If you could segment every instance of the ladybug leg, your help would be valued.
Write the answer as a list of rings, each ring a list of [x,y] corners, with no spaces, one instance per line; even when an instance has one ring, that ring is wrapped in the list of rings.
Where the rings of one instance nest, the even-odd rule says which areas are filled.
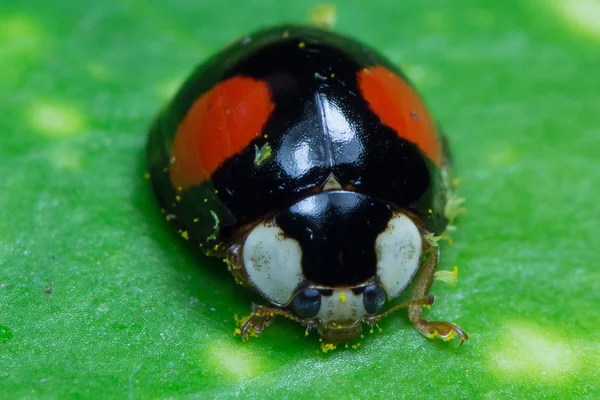
[[[442,236],[447,240],[449,244],[452,244],[452,238],[451,236],[452,232],[456,231],[456,227],[454,224],[455,219],[466,214],[466,210],[463,206],[466,198],[459,197],[456,191],[456,187],[458,184],[458,180],[454,178],[451,182],[448,175],[444,170],[443,175],[444,185],[447,195],[446,193],[447,198],[444,210],[444,214],[448,222],[446,229]]]
[[[243,263],[241,260],[240,252],[241,246],[238,244],[234,244],[227,249],[225,257],[223,260],[226,265],[228,270],[232,275],[236,283],[242,286],[248,286],[247,278],[242,267]]]
[[[422,313],[423,305],[409,305],[408,310],[409,319],[419,330],[422,333],[429,338],[434,338],[438,337],[446,341],[452,339],[455,335],[460,339],[461,345],[469,338],[469,335],[454,323],[439,321],[429,321],[422,318]],[[422,267],[417,278],[412,292],[411,299],[414,300],[425,298],[428,294],[432,284],[439,259],[439,247],[429,245],[429,256]]]
[[[377,322],[388,316],[394,312],[400,309],[407,308],[411,306],[420,307],[429,307],[433,304],[435,300],[435,296],[431,295],[426,296],[426,297],[418,299],[413,299],[409,301],[398,304],[390,308],[386,311],[380,314],[374,315],[368,315],[363,318],[363,322],[369,324],[373,329],[373,326],[377,326]],[[381,330],[381,328],[378,329]]]
[[[462,206],[465,201],[465,198],[459,197],[454,190],[449,190],[447,202],[444,209],[444,213],[449,222],[447,230],[451,232],[457,230],[453,223],[456,218],[462,216],[466,213],[466,209]]]
[[[452,243],[451,233],[456,230],[456,226],[453,224],[455,219],[465,214],[466,210],[463,206],[465,199],[458,196],[456,189],[460,183],[459,179],[455,177],[452,165],[452,160],[450,155],[449,144],[446,135],[442,132],[441,137],[442,147],[444,155],[444,160],[441,169],[442,187],[446,194],[446,204],[444,210],[444,215],[449,222],[443,236],[451,245]],[[444,131],[438,125],[440,132]]]
[[[465,202],[465,198],[459,197],[453,189],[447,189],[447,199],[446,204],[444,210],[444,214],[448,222],[446,229],[443,233],[441,237],[445,240],[451,245],[453,244],[452,235],[456,230],[456,226],[454,224],[455,219],[466,214],[466,209],[461,205]]]
[[[279,308],[253,304],[252,309],[252,315],[239,319],[235,318],[239,326],[234,332],[234,336],[238,334],[242,337],[242,341],[247,341],[250,336],[258,336],[261,334],[265,327],[269,326],[274,322],[274,318],[279,315],[297,322],[302,323],[302,321],[289,312]]]

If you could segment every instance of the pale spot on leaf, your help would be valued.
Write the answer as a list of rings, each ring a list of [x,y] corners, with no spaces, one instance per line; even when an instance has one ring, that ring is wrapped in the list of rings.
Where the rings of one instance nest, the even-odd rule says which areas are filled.
[[[81,133],[84,128],[84,122],[83,115],[73,108],[63,104],[41,103],[34,105],[30,113],[30,122],[38,132],[44,136],[51,137],[63,137],[75,135]]]
[[[494,148],[493,152],[488,156],[489,163],[493,166],[499,166],[503,167],[512,165],[518,161],[518,154],[517,150],[513,147],[502,147],[500,148]]]
[[[35,22],[23,16],[2,16],[2,21],[0,24],[0,42],[3,44],[0,47],[0,54],[5,52],[12,53],[31,53],[38,50],[42,44],[42,40],[43,36],[39,27]]]
[[[539,327],[530,323],[511,322],[502,328],[504,334],[497,349],[489,352],[489,362],[492,368],[497,374],[505,377],[526,380],[530,379],[548,383],[560,383],[578,370],[578,362],[576,356],[565,339],[551,332],[543,330]]]
[[[335,26],[336,22],[337,15],[336,6],[332,4],[319,4],[309,10],[309,14],[311,23],[317,26],[322,27],[327,29],[331,29]]]
[[[431,11],[425,14],[425,23],[429,28],[440,29],[444,29],[448,27],[448,18],[441,12],[435,11]]]
[[[232,345],[227,346],[222,344],[216,344],[211,347],[209,351],[213,363],[221,372],[234,378],[249,378],[255,376],[259,373],[259,361],[256,354],[242,344],[236,345]]]
[[[176,77],[171,79],[160,82],[156,87],[156,91],[163,99],[168,100],[172,98],[177,92],[178,88],[182,85],[184,81],[184,77]]]
[[[401,66],[403,70],[409,78],[412,83],[418,87],[429,86],[428,84],[431,77],[425,70],[422,66],[405,63]]]
[[[86,69],[91,76],[96,79],[102,81],[106,81],[110,76],[109,68],[106,65],[99,62],[91,62],[86,65]]]
[[[600,38],[600,0],[547,0],[548,4],[556,9],[557,14],[565,19],[574,30],[581,30],[598,38]]]

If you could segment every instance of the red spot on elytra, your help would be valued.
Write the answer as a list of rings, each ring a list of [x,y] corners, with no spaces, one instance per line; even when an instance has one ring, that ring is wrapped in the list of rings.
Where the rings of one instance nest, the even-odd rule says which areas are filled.
[[[379,117],[383,124],[393,129],[399,137],[413,143],[435,163],[440,166],[444,160],[435,124],[422,100],[410,84],[393,72],[381,66],[376,66],[369,68],[364,68],[358,74],[358,82],[362,95],[369,105],[370,109]]]
[[[193,185],[197,185],[210,178],[212,174],[225,160],[242,151],[254,139],[260,136],[263,127],[274,108],[267,83],[248,77],[234,77],[218,84],[196,100],[179,126],[172,147],[172,163],[169,167],[171,181],[174,187],[184,189]]]

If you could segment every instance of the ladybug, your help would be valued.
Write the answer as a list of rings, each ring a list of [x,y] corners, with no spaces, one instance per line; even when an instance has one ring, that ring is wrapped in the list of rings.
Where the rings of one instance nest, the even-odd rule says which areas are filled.
[[[397,67],[371,48],[353,39],[319,28],[289,25],[263,30],[235,42],[197,68],[155,120],[147,143],[147,160],[152,187],[164,212],[183,237],[203,249],[206,254],[223,258],[236,281],[259,294],[265,303],[253,305],[251,316],[244,319],[238,331],[245,341],[250,334],[257,335],[277,316],[289,318],[318,333],[325,344],[347,343],[360,336],[364,324],[374,325],[395,310],[406,307],[410,321],[426,336],[449,339],[456,335],[463,343],[469,336],[454,323],[423,320],[422,307],[434,303],[429,291],[438,265],[439,251],[437,241],[460,212],[460,200],[454,195],[448,153],[443,136],[414,87]],[[390,302],[402,295],[412,282],[411,300],[394,306]]]

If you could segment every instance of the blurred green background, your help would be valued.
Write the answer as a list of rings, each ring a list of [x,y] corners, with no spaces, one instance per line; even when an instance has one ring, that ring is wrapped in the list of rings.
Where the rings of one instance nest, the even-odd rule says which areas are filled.
[[[337,30],[365,41],[402,66],[414,81],[449,134],[469,213],[461,220],[452,246],[443,246],[442,268],[460,267],[460,282],[453,287],[438,282],[432,287],[439,300],[427,315],[458,322],[473,338],[463,346],[423,339],[401,313],[382,322],[383,332],[366,336],[358,350],[344,349],[322,354],[315,335],[305,338],[301,326],[278,320],[261,338],[245,343],[233,335],[233,314],[246,315],[253,297],[235,285],[220,262],[197,256],[165,224],[143,175],[146,132],[151,120],[194,66],[229,42],[257,28],[287,21],[304,22],[314,2],[253,1],[75,1],[7,0],[0,6],[0,398],[298,398],[600,398],[600,275],[598,245],[600,162],[600,1],[590,0],[431,0],[352,0],[337,3]]]

